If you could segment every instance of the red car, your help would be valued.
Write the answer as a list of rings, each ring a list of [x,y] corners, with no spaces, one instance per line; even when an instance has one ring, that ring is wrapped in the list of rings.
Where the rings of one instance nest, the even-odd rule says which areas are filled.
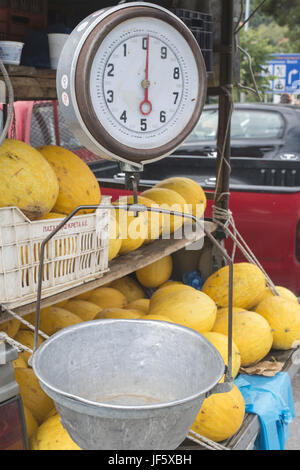
[[[229,202],[229,206],[234,218],[237,229],[269,276],[275,284],[289,288],[299,297],[300,291],[300,162],[259,160],[259,162],[244,158],[231,161],[232,173],[232,180],[239,175],[256,177],[258,184],[231,184]],[[151,186],[160,180],[172,176],[186,176],[197,180],[205,190],[210,191],[215,184],[214,177],[210,176],[216,174],[215,160],[202,157],[170,156],[161,161],[145,166],[140,183],[144,187]],[[120,189],[112,189],[115,185],[124,182],[123,175],[119,173],[117,164],[105,161],[90,164],[101,185],[103,194],[110,194],[115,198],[121,193]],[[288,180],[290,174],[298,178],[294,186],[285,186],[284,182]],[[211,218],[213,201],[208,200],[205,218]],[[237,248],[234,261],[245,261],[244,255]],[[265,184],[268,179],[281,180],[281,185]],[[232,240],[226,239],[225,245],[230,254],[232,249]],[[264,179],[264,183],[259,179]]]
[[[232,150],[229,205],[237,228],[274,283],[291,289],[296,295],[300,295],[300,108],[284,106],[279,107],[259,105],[236,106],[234,117],[231,146]],[[15,138],[25,141],[35,147],[52,144],[60,145],[73,151],[83,158],[91,167],[101,185],[103,194],[110,194],[115,198],[124,192],[117,188],[125,181],[117,163],[100,160],[81,146],[66,125],[55,102],[47,102],[15,102]],[[147,188],[160,180],[172,176],[186,176],[197,180],[206,191],[214,190],[216,170],[216,162],[214,145],[217,119],[215,113],[216,107],[210,106],[205,109],[194,132],[179,150],[175,154],[155,163],[145,165],[141,178],[141,185]],[[244,257],[238,249],[235,256],[235,261],[245,261]],[[205,216],[210,219],[212,202],[209,200]],[[231,253],[232,244],[229,239],[224,242]]]

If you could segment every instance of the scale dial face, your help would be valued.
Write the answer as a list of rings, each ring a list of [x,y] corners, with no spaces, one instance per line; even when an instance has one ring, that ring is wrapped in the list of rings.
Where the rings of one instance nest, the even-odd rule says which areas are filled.
[[[161,158],[169,154],[184,141],[193,129],[200,117],[206,94],[206,71],[201,52],[192,34],[181,21],[164,9],[158,9],[154,6],[132,6],[114,12],[98,24],[87,38],[79,53],[75,76],[75,86],[78,108],[83,121],[91,134],[102,147],[118,157],[130,162],[144,162]]]
[[[95,113],[105,129],[120,143],[142,149],[149,149],[164,145],[181,133],[194,111],[199,88],[196,62],[188,44],[185,40],[173,27],[162,21],[151,18],[133,18],[123,23],[113,30],[105,39],[96,53],[91,70],[90,81],[90,92]]]

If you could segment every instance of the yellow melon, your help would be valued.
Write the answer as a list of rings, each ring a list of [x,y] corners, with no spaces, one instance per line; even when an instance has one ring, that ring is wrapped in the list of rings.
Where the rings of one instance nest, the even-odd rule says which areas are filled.
[[[164,315],[160,315],[156,314],[157,315],[152,314],[148,314],[141,318],[144,320],[150,320],[165,321],[173,323],[175,323],[175,322],[171,320],[171,319]]]
[[[229,310],[228,306],[217,310],[216,320],[217,322],[217,319],[222,317],[225,314],[227,317]],[[242,309],[238,307],[233,307],[232,310],[232,314],[237,313],[235,312],[247,311],[244,309]]]
[[[218,351],[222,357],[226,365],[228,365],[228,336],[223,334],[212,331],[202,333],[203,336],[209,340]],[[239,351],[236,345],[233,340],[232,345],[232,376],[234,379],[237,375],[241,364],[241,356]]]
[[[21,141],[12,139],[6,139],[2,144],[0,150],[0,207],[15,206],[22,210],[29,219],[34,220],[39,218],[51,211],[56,202],[59,191],[59,187],[58,180],[54,171],[47,161],[40,152],[29,145]]]
[[[146,237],[143,243],[147,244],[160,237],[163,227],[163,215],[160,213],[152,211],[147,211],[146,213],[147,217],[147,221],[148,229]],[[142,204],[149,208],[159,209],[159,205],[152,200],[142,196],[138,196],[138,204]],[[125,202],[126,200],[126,204],[133,204],[134,200],[133,196],[127,196],[123,198]]]
[[[229,309],[228,307],[222,307],[224,308],[219,308],[217,311],[217,317],[221,315],[226,314],[227,316]],[[233,313],[243,311],[245,311],[246,310],[239,307],[233,307],[232,310]]]
[[[35,313],[30,313],[32,314],[29,314],[22,316],[23,320],[24,320],[30,323],[34,326],[35,322]],[[28,330],[33,331],[28,326],[21,322],[19,330]]]
[[[33,331],[28,329],[29,330],[19,330],[16,336],[15,335],[15,340],[24,345],[33,350],[34,344],[34,333]],[[28,351],[24,351],[19,353],[19,358],[22,358],[28,365],[28,360],[31,355]],[[38,347],[41,345],[44,340],[42,337],[38,336]]]
[[[63,218],[67,216],[64,214],[53,212],[49,212],[49,213],[45,215],[40,218],[39,219],[39,220],[54,219],[59,218]]]
[[[15,375],[17,383],[19,384],[21,397],[24,405],[30,410],[36,420],[37,420],[38,424],[42,423],[45,417],[54,406],[52,399],[43,391],[36,376],[31,368],[15,368]]]
[[[144,317],[146,314],[145,312],[137,308],[128,308],[127,305],[124,309],[124,311],[127,311],[131,313],[136,314],[140,317]]]
[[[161,315],[166,316],[176,323],[193,329],[201,333],[206,332],[211,330],[215,322],[217,307],[213,300],[209,298],[206,294],[195,289],[191,288],[191,290],[182,289],[162,297],[154,305],[150,305],[149,315]]]
[[[15,318],[12,319],[2,323],[0,323],[0,331],[2,331],[8,335],[9,337],[14,338],[18,332],[20,328],[21,324],[20,320],[19,320]]]
[[[143,298],[145,294],[143,289],[135,279],[129,276],[125,276],[121,278],[111,282],[109,287],[119,290],[126,298],[128,303],[138,299]]]
[[[185,199],[186,203],[191,205],[191,213],[199,218],[202,216],[205,210],[207,201],[205,193],[201,186],[197,182],[192,179],[185,177],[171,177],[166,179],[165,179],[155,185],[155,187],[164,188],[170,189],[175,191],[181,195]]]
[[[53,212],[64,214],[68,214],[73,211],[76,207],[83,205],[96,205],[100,204],[101,198],[101,193],[99,185],[94,174],[86,163],[74,153],[59,146],[54,146],[49,145],[37,148],[52,167],[57,177],[59,184],[59,191],[57,199],[53,208]],[[84,210],[79,212],[84,213],[90,212],[89,210]]]
[[[160,285],[166,282],[170,277],[172,273],[173,265],[171,254],[164,257],[148,265],[141,268],[136,271],[136,276],[139,282],[144,286],[150,288],[158,287]]]
[[[23,320],[24,320],[34,325],[35,323],[35,312],[28,314],[22,316]],[[21,323],[20,327],[21,331],[23,329],[28,330],[29,328],[23,323]],[[33,331],[32,329],[31,331]]]
[[[256,306],[264,291],[266,286],[266,282],[264,274],[256,265],[249,263],[235,263],[233,267],[233,305],[240,308],[249,309]],[[206,280],[202,288],[202,291],[212,298],[219,307],[228,307],[229,266],[225,266],[214,273]]]
[[[175,191],[170,189],[164,188],[153,187],[153,188],[146,190],[141,193],[141,196],[152,200],[158,204],[160,208],[172,211],[185,212],[189,213],[186,207],[186,201],[180,194]],[[184,221],[183,217],[164,214],[163,217],[163,224],[162,233],[169,234],[167,233],[172,233],[181,227]]]
[[[140,212],[136,218],[133,212],[121,209],[117,209],[113,212],[118,223],[121,235],[122,243],[119,252],[120,255],[128,253],[137,249],[142,246],[144,242],[147,237],[148,229],[147,214],[144,212]],[[115,205],[120,204],[125,204],[125,202],[119,201],[115,201],[113,204]]]
[[[27,363],[23,358],[19,356],[18,358],[12,361],[13,363],[14,368],[25,368],[27,367]]]
[[[112,210],[111,212],[110,227],[109,242],[109,246],[108,261],[110,261],[116,257],[117,257],[121,248],[122,244],[122,234],[120,230],[119,224],[116,218],[113,214],[114,214]]]
[[[144,298],[139,298],[127,304],[126,308],[129,309],[137,309],[141,311],[146,314],[149,313],[150,301],[150,299]]]
[[[30,443],[30,450],[43,451],[48,451],[55,450],[53,451],[76,450],[81,450],[75,442],[73,441],[68,433],[61,423],[60,418],[58,414],[49,418],[39,426],[35,433],[31,436]]]
[[[65,309],[71,312],[76,315],[83,321],[93,320],[95,318],[96,314],[100,312],[101,311],[101,307],[89,301],[85,300],[79,300],[81,299],[74,300],[70,299],[64,306],[64,310]]]
[[[82,319],[77,315],[63,308],[59,307],[50,306],[40,310],[40,330],[50,336],[60,330],[66,327],[77,324],[81,323]]]
[[[195,432],[215,442],[220,442],[234,435],[241,427],[245,414],[245,401],[238,387],[235,384],[230,392],[214,394],[205,399],[199,412],[191,428]]]
[[[56,408],[54,406],[45,417],[44,421],[45,421],[49,418],[58,414],[58,412]]]
[[[181,281],[177,281],[169,280],[167,281],[158,287],[158,289],[161,289],[165,287],[169,287],[171,285],[184,285]]]
[[[93,290],[89,298],[89,301],[98,305],[104,309],[105,308],[116,307],[120,308],[124,307],[127,303],[127,299],[126,299],[125,295],[118,290],[114,288],[108,287],[100,287]]]
[[[195,290],[193,287],[186,285],[182,283],[171,283],[163,287],[161,286],[155,291],[150,299],[150,309],[154,307],[154,306],[159,300],[168,295],[176,292],[184,290],[187,292],[192,292]]]
[[[79,294],[76,296],[72,297],[72,300],[88,300],[92,293],[94,289],[86,292],[81,293],[83,294]]]
[[[290,290],[284,287],[280,286],[275,286],[276,290],[277,290],[279,295],[287,299],[288,300],[294,301],[295,303],[299,304],[297,296]],[[264,292],[261,298],[259,303],[269,297],[274,296],[273,292],[272,291],[269,287],[266,287]]]
[[[270,325],[273,330],[273,334],[274,338],[272,347],[275,349],[280,349],[285,350],[297,347],[300,343],[300,306],[292,300],[289,300],[281,296],[270,296],[257,305],[256,312],[263,316]]]
[[[107,308],[103,310],[96,315],[95,320],[98,319],[108,319],[112,318],[123,319],[137,319],[141,317],[139,313],[132,311],[120,308],[114,307],[110,308]]]
[[[234,313],[233,316],[232,328],[233,340],[239,350],[241,357],[241,365],[245,366],[256,363],[263,359],[268,354],[271,349],[273,341],[273,334],[270,326],[263,316],[251,311],[240,311]],[[216,332],[228,335],[228,314],[225,313],[218,316],[213,327],[213,331]]]
[[[59,307],[63,308],[65,304],[69,301],[68,300],[64,300],[62,301],[57,303],[52,306]]]
[[[26,426],[27,436],[29,440],[34,433],[35,433],[38,428],[38,423],[36,419],[33,415],[31,411],[27,407],[23,405],[25,422]]]

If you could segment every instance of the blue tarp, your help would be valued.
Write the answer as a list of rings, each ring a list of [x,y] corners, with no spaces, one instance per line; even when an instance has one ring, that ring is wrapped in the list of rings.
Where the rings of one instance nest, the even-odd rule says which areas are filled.
[[[255,375],[240,374],[235,380],[235,384],[240,390],[244,398],[246,406],[246,412],[258,415],[260,420],[261,429],[255,443],[255,450],[283,450],[286,442],[289,436],[289,424],[295,416],[291,382],[289,375],[285,372],[279,372],[273,377],[267,377]]]

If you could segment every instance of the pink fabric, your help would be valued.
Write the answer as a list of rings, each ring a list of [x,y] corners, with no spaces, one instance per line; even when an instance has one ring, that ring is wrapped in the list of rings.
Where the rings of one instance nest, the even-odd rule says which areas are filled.
[[[30,136],[31,120],[32,112],[34,101],[15,101],[14,105],[16,128],[15,127],[16,132],[15,139],[23,141],[29,144],[30,142]],[[12,123],[10,127],[10,131],[11,133]]]
[[[25,143],[30,144],[31,123],[33,108],[34,103],[39,103],[42,101],[17,101],[14,103],[15,121],[15,138],[18,140],[24,141]],[[9,131],[9,137],[11,137],[12,127],[12,122]],[[0,109],[2,109],[2,105],[0,105]]]

